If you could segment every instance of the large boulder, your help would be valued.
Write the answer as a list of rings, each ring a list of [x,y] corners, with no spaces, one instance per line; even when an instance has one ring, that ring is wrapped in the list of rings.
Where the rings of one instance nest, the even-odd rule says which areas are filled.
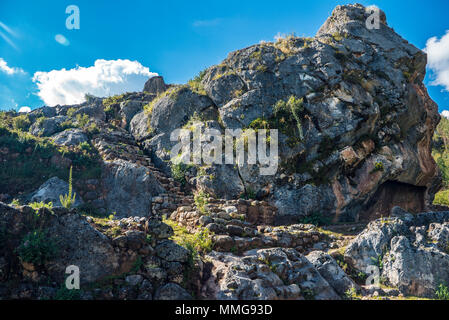
[[[55,255],[51,257],[49,261],[45,261],[45,266],[32,265],[23,261],[23,266],[31,277],[35,269],[45,267],[49,278],[62,286],[67,276],[66,268],[70,266],[77,266],[80,271],[80,280],[82,284],[94,282],[106,276],[119,273],[119,257],[116,253],[109,239],[91,226],[82,215],[70,212],[64,209],[50,211],[46,209],[40,209],[38,217],[31,207],[12,208],[0,202],[0,229],[7,230],[8,235],[0,250],[0,255],[8,258],[9,265],[14,266],[9,272],[20,273],[23,269],[15,264],[16,260],[15,249],[26,235],[36,230],[32,229],[39,225],[40,232],[45,232],[48,240],[52,239],[56,244]]]
[[[201,78],[201,85],[209,97],[195,95],[187,87],[176,94],[167,94],[155,104],[151,119],[154,137],[145,144],[162,166],[172,145],[169,140],[171,131],[184,125],[193,112],[204,112],[209,103],[219,108],[216,119],[223,128],[240,129],[267,127],[279,130],[279,170],[268,180],[251,166],[237,167],[243,185],[257,193],[272,183],[267,199],[276,203],[279,209],[279,219],[295,219],[314,214],[324,214],[337,221],[365,221],[388,215],[392,207],[401,205],[414,212],[421,212],[430,205],[440,182],[438,169],[431,155],[431,144],[433,133],[439,121],[438,107],[429,96],[423,82],[426,70],[426,54],[400,37],[387,23],[383,13],[379,29],[368,29],[365,23],[371,12],[361,5],[338,6],[313,38],[288,37],[272,43],[257,44],[232,53],[219,65],[210,67]],[[207,187],[217,189],[215,193],[230,198],[235,197],[235,183],[226,184],[216,183]],[[228,170],[215,170],[218,174],[228,175]],[[302,207],[297,210],[295,203],[300,203]]]
[[[231,300],[241,299],[246,300],[264,300],[285,299],[289,300],[302,299],[337,300],[341,298],[309,261],[303,256],[293,249],[274,248],[272,249],[253,250],[245,253],[243,257],[239,257],[232,254],[213,252],[205,257],[213,264],[212,275],[203,289],[203,293],[208,299]]]
[[[53,141],[58,145],[67,146],[77,146],[81,143],[89,141],[86,135],[82,130],[78,129],[69,129],[52,136]]]
[[[57,117],[47,118],[41,118],[34,122],[30,128],[30,131],[33,135],[38,136],[42,136],[47,137],[61,131],[61,124],[66,121],[70,119],[69,118],[65,116],[55,116]]]
[[[155,76],[153,77],[152,77],[145,83],[143,91],[146,92],[157,95],[164,92],[167,88],[168,86],[166,85],[162,76]]]
[[[57,177],[52,177],[39,187],[36,191],[31,194],[30,198],[31,202],[43,202],[45,203],[52,202],[53,206],[57,207],[61,207],[62,205],[60,201],[60,195],[64,195],[68,194],[69,188],[69,184]],[[79,195],[80,194],[76,194],[75,203],[74,201],[73,207],[77,207],[83,204],[83,201]],[[73,189],[72,193],[75,194],[76,190]]]
[[[333,288],[340,296],[344,296],[347,291],[358,287],[353,280],[346,275],[346,274],[337,263],[331,256],[321,251],[314,251],[305,257],[313,264],[320,274]]]
[[[392,218],[376,220],[370,223],[367,228],[350,243],[345,252],[345,260],[353,267],[361,272],[372,273],[373,266],[378,268],[380,280],[383,280],[385,285],[395,287],[405,295],[433,298],[439,285],[449,283],[449,256],[448,252],[449,218],[449,212],[430,212],[414,216],[407,213],[403,213]],[[396,212],[402,211],[396,208]]]
[[[102,180],[106,190],[104,199],[108,207],[109,212],[115,212],[117,217],[127,217],[132,216],[149,217],[152,212],[152,198],[160,194],[166,192],[156,178],[146,167],[137,165],[128,161],[120,160],[104,163],[103,177]]]
[[[130,123],[134,116],[141,111],[142,111],[143,105],[143,101],[127,100],[120,104],[120,109],[119,114],[122,120],[122,127],[128,129],[130,125]]]

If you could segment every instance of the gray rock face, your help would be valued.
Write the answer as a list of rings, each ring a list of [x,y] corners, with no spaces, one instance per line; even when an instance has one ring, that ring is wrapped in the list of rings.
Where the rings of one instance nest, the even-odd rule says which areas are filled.
[[[145,83],[143,91],[146,92],[157,95],[164,92],[167,88],[167,85],[166,85],[162,76],[156,76],[151,78]]]
[[[332,287],[340,296],[344,296],[346,292],[352,288],[357,288],[357,286],[352,279],[349,278],[332,257],[325,253],[320,251],[314,251],[305,257],[313,264],[320,274]]]
[[[341,299],[335,291],[306,258],[293,249],[274,248],[272,249],[254,250],[246,252],[243,257],[238,257],[231,254],[213,252],[207,256],[214,266],[212,271],[213,276],[208,282],[208,286],[205,291],[212,295],[210,299],[236,300],[234,299],[253,300],[282,299],[309,299],[328,300]]]
[[[122,126],[127,129],[128,129],[131,121],[135,115],[141,111],[143,106],[143,102],[139,101],[128,100],[123,102],[120,105],[120,110],[119,115],[121,116],[122,120]]]
[[[374,221],[349,245],[345,253],[345,259],[357,269],[364,272],[369,265],[380,265],[373,260],[382,261],[382,267],[379,275],[385,280],[387,285],[395,287],[405,295],[433,298],[440,283],[449,283],[449,256],[447,252],[447,246],[449,227],[449,212],[430,212],[413,216],[407,213],[400,217]]]
[[[83,132],[82,130],[78,129],[68,129],[53,136],[52,138],[55,143],[55,144],[59,145],[68,146],[76,146],[83,142],[84,142],[88,141],[87,137]]]
[[[69,188],[69,184],[62,180],[57,177],[53,177],[48,180],[43,184],[31,195],[31,202],[43,202],[45,203],[52,202],[54,207],[61,207],[62,205],[60,201],[60,195],[67,195]],[[83,201],[77,193],[73,207],[77,207],[83,204]],[[73,193],[76,193],[76,190],[73,189]]]
[[[150,130],[148,114],[144,111],[142,111],[138,113],[131,119],[130,126],[129,128],[131,133],[136,140],[139,141],[146,139],[150,137]]]
[[[73,114],[74,117],[79,114],[82,115],[88,115],[92,120],[92,118],[97,120],[104,121],[106,120],[106,114],[105,114],[103,105],[101,101],[100,101],[93,104],[90,104],[86,105],[76,108],[76,110]]]
[[[67,275],[65,273],[67,267],[73,265],[78,266],[80,270],[80,282],[83,284],[96,281],[107,275],[113,274],[117,272],[119,267],[119,258],[107,237],[102,234],[95,229],[86,221],[86,217],[75,213],[71,213],[64,209],[56,210],[53,213],[45,209],[41,209],[39,213],[39,222],[42,230],[57,243],[57,249],[56,256],[46,263],[45,268],[49,270],[48,274],[50,278],[58,283],[63,283]],[[10,240],[15,239],[21,240],[32,228],[32,221],[36,221],[35,211],[27,206],[16,210],[0,202],[0,216],[1,226],[7,226]],[[10,244],[6,243],[2,248],[1,254],[10,249]],[[10,262],[12,257],[7,256]],[[11,248],[15,249],[16,244]],[[19,270],[9,270],[15,272]]]
[[[132,216],[149,217],[151,214],[151,198],[165,191],[154,176],[147,168],[122,160],[115,161],[104,163],[103,184],[106,189],[106,194],[105,199],[109,212],[116,212],[117,217],[127,217]]]
[[[160,258],[165,260],[169,262],[178,262],[183,263],[187,261],[189,256],[189,251],[173,242],[174,241],[166,240],[168,241],[164,241],[156,247],[156,250],[157,254]]]
[[[158,289],[155,295],[155,300],[192,300],[192,296],[183,288],[177,284],[173,283],[169,283],[165,285]]]
[[[61,131],[60,125],[64,122],[68,120],[70,118],[63,116],[58,116],[50,118],[46,118],[41,121],[37,121],[30,127],[30,131],[33,135],[38,136],[43,136],[45,137],[50,136],[60,131]]]
[[[362,5],[347,5],[337,7],[315,36],[310,39],[291,37],[271,43],[258,44],[232,53],[219,65],[208,68],[200,83],[208,96],[199,96],[187,88],[166,95],[158,100],[151,116],[152,139],[145,142],[148,151],[153,153],[157,165],[163,166],[172,145],[168,138],[173,129],[183,127],[195,111],[203,115],[209,105],[219,113],[215,119],[222,127],[232,129],[253,127],[265,120],[271,128],[280,130],[279,139],[280,167],[276,175],[269,179],[274,182],[266,199],[278,205],[281,218],[301,217],[317,213],[328,215],[338,221],[368,220],[389,214],[391,207],[404,204],[402,198],[410,199],[406,209],[421,213],[431,201],[440,177],[431,153],[431,138],[439,119],[437,106],[430,98],[423,83],[426,61],[426,54],[403,39],[388,26],[385,17],[379,29],[367,30],[365,22],[369,14]],[[217,174],[216,184],[200,178],[198,187],[211,189],[209,193],[232,198],[242,186],[233,178],[230,183],[222,183],[229,174],[229,170],[214,169]],[[267,186],[267,178],[260,175],[258,170],[244,166],[238,170],[242,185],[257,192]],[[293,95],[296,99],[299,112],[293,125],[286,125],[286,119],[294,119],[293,113],[283,118],[276,111],[276,107],[288,102]]]

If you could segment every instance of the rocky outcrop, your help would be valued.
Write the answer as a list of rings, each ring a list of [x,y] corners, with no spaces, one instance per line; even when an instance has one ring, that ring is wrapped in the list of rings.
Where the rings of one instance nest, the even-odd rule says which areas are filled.
[[[187,263],[188,250],[167,239],[173,234],[173,230],[161,221],[135,217],[118,220],[112,220],[86,217],[73,210],[69,211],[63,208],[41,209],[37,212],[29,207],[11,207],[0,202],[0,298],[5,299],[67,299],[71,296],[76,299],[120,299],[124,300],[133,299],[145,300],[160,299],[180,299],[184,300],[192,298],[184,286],[190,283],[195,284],[196,277],[184,278],[183,274],[196,271],[196,266]],[[80,274],[81,290],[75,290],[71,293],[63,289],[67,276],[65,269],[71,265],[79,268]],[[192,285],[191,290],[198,290]]]
[[[166,95],[155,103],[150,122],[154,137],[147,143],[148,149],[158,160],[167,159],[167,151],[174,145],[167,140],[171,131],[184,125],[196,112],[220,123],[222,129],[255,128],[265,121],[264,126],[279,130],[280,167],[276,175],[268,178],[260,175],[258,170],[245,165],[224,170],[220,165],[209,169],[216,177],[217,184],[201,175],[195,181],[197,187],[222,198],[232,198],[243,190],[253,189],[256,193],[272,185],[266,198],[277,204],[281,221],[297,221],[298,217],[312,215],[317,212],[325,214],[337,221],[369,220],[387,214],[394,205],[403,205],[405,198],[416,198],[407,208],[417,213],[428,207],[439,184],[439,173],[430,153],[431,138],[439,119],[437,106],[429,97],[423,82],[425,74],[426,54],[403,39],[382,19],[379,29],[368,29],[365,23],[370,14],[362,5],[338,6],[313,38],[288,37],[272,43],[262,43],[232,53],[219,65],[208,68],[202,77],[200,84],[207,96],[194,95],[188,88]],[[295,119],[292,114],[283,115],[279,110],[283,106],[297,108],[297,121],[280,123],[286,119]],[[209,104],[219,115],[205,112]],[[222,178],[236,176],[227,183]]]
[[[155,76],[153,77],[152,77],[145,83],[143,91],[146,92],[157,95],[163,93],[168,87],[165,83],[163,77],[161,76]]]
[[[68,129],[53,136],[52,138],[56,145],[70,146],[72,147],[77,146],[81,143],[86,142],[88,141],[87,137],[83,132],[82,130],[78,129]]]
[[[380,280],[386,285],[397,288],[403,295],[434,298],[438,285],[448,283],[449,279],[448,267],[449,263],[448,247],[449,217],[449,212],[431,212],[419,214],[414,216],[397,207],[393,211],[393,217],[381,219],[371,222],[366,229],[351,242],[345,252],[345,260],[358,270],[367,272],[369,266],[377,266],[379,270]]]
[[[53,206],[57,207],[61,207],[62,205],[60,201],[60,195],[64,196],[64,195],[68,194],[69,188],[69,184],[62,180],[57,177],[53,177],[48,180],[43,184],[31,195],[30,200],[32,202],[43,202],[45,203],[52,202]],[[84,203],[83,202],[78,193],[72,206],[77,207]],[[75,194],[77,190],[73,190],[73,194]]]
[[[203,294],[208,298],[223,300],[272,300],[279,299],[283,300],[302,299],[333,300],[341,298],[306,258],[292,249],[271,249],[255,250],[247,252],[241,257],[223,253],[213,252],[206,257],[213,265],[212,276],[204,290]]]
[[[162,193],[165,191],[151,172],[146,168],[127,161],[119,160],[105,163],[103,183],[106,189],[104,199],[107,204],[109,212],[115,212],[118,217],[125,217],[134,216],[147,217],[151,216],[151,212],[152,198]]]

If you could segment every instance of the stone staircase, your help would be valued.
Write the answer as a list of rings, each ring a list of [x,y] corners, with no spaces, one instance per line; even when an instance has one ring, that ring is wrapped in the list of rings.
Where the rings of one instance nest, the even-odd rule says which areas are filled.
[[[92,141],[95,148],[98,150],[99,154],[104,161],[122,160],[131,162],[140,166],[144,166],[155,177],[166,192],[153,197],[152,202],[152,213],[156,216],[168,216],[180,206],[190,205],[194,202],[193,197],[185,194],[181,189],[181,184],[165,174],[162,170],[154,166],[150,158],[144,154],[130,134],[123,130],[118,129],[117,131],[100,134]]]

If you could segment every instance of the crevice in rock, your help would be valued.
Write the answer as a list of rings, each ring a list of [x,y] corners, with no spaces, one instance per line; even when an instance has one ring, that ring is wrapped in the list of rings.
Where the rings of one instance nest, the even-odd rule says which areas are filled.
[[[425,199],[426,187],[421,187],[394,181],[387,181],[380,186],[374,195],[365,206],[366,209],[361,211],[359,219],[362,221],[370,221],[382,217],[389,216],[392,208],[398,206],[412,213],[419,213],[425,211]]]

